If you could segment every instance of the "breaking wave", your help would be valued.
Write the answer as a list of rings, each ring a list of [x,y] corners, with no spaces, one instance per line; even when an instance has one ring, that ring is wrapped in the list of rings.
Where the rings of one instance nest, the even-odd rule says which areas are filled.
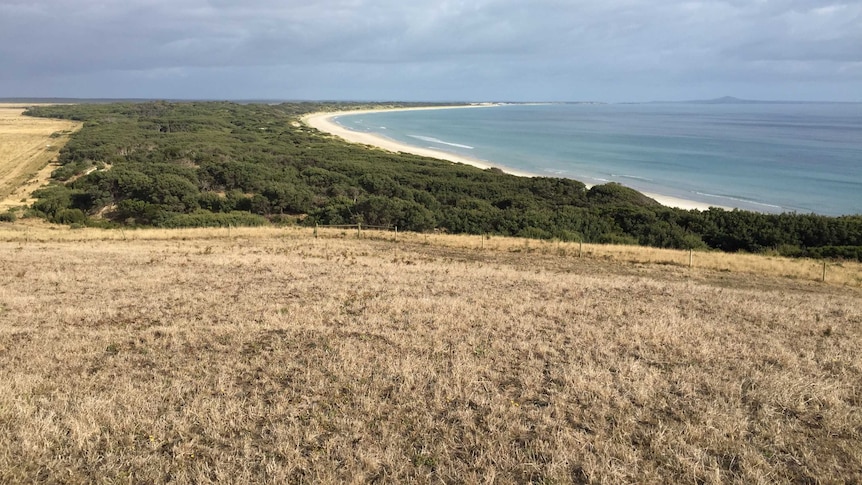
[[[474,149],[474,147],[472,146],[461,144],[448,142],[435,138],[426,136],[416,135],[408,135],[409,137],[433,143],[451,146],[460,148],[469,149]]]

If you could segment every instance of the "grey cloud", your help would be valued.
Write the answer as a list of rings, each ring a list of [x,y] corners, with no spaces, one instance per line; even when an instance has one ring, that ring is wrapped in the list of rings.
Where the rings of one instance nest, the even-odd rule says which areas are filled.
[[[800,81],[810,82],[814,70],[834,77],[830,82],[851,86],[861,80],[857,64],[862,56],[862,4],[822,0],[752,1],[620,0],[474,0],[322,0],[318,1],[132,0],[127,2],[54,0],[4,1],[0,6],[0,90],[30,85],[41,76],[49,86],[54,78],[95,79],[99,77],[134,80],[142,87],[155,78],[180,90],[195,77],[208,77],[236,97],[255,97],[245,89],[275,90],[276,72],[318,79],[318,86],[328,85],[333,97],[350,97],[351,92],[370,91],[355,82],[375,83],[391,91],[450,95],[460,82],[464,93],[471,92],[464,83],[484,86],[483,92],[507,94],[517,87],[532,91],[523,96],[571,96],[572,85],[596,90],[610,79],[630,78],[629,92],[643,92],[643,84],[668,85],[687,83],[690,90],[705,79],[736,79],[743,83],[791,83],[796,72]],[[351,76],[337,83],[325,76]]]

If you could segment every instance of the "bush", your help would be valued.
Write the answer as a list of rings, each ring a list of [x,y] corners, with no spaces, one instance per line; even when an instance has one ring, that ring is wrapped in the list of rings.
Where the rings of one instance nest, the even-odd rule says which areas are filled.
[[[563,242],[579,242],[583,241],[583,237],[581,234],[571,231],[563,230],[559,230],[554,233],[554,237]]]
[[[233,208],[227,198],[213,192],[201,192],[198,198],[198,203],[201,208],[213,212],[230,212]]]
[[[34,209],[50,220],[53,220],[59,212],[70,207],[71,201],[72,191],[66,187],[61,185],[57,185],[34,191],[33,196],[39,198],[33,205]]]
[[[189,227],[218,227],[241,226],[261,226],[268,225],[268,221],[262,216],[245,212],[213,213],[206,211],[200,211],[190,214],[177,214],[167,217],[157,225],[164,227],[170,228]]]
[[[15,222],[17,218],[15,213],[11,211],[9,211],[4,213],[0,213],[0,222]]]
[[[825,247],[809,248],[806,252],[806,256],[817,258],[823,258],[849,260],[854,260],[862,262],[862,246],[823,246]]]
[[[292,226],[296,225],[299,221],[295,216],[280,214],[275,214],[270,217],[270,223],[280,226]]]
[[[631,236],[627,235],[612,233],[603,235],[599,238],[598,242],[602,244],[632,245],[638,245],[638,240]]]
[[[88,219],[85,213],[79,209],[63,209],[58,211],[52,219],[52,222],[64,224],[82,224]]]
[[[552,235],[548,232],[542,229],[534,227],[528,227],[518,232],[517,237],[522,237],[536,239],[551,239]]]
[[[586,196],[591,203],[599,205],[622,205],[626,206],[659,207],[661,206],[658,202],[632,189],[617,183],[614,182],[595,186],[587,191]]]

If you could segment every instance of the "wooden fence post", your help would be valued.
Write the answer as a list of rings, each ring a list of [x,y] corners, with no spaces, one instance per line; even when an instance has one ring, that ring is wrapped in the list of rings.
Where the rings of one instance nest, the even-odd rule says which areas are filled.
[[[318,236],[318,226],[319,226],[316,222],[313,233],[314,238],[317,238]]]
[[[827,264],[826,260],[823,261],[822,270],[822,277],[821,281],[824,282],[825,282],[826,278],[826,274]]]
[[[398,232],[398,228],[396,225],[394,228],[394,241],[397,242]]]
[[[361,223],[358,223],[357,226],[357,238],[361,238]]]
[[[481,249],[485,250],[485,236],[484,233],[481,237]]]
[[[690,248],[689,259],[689,267],[691,268],[693,265],[693,249]]]

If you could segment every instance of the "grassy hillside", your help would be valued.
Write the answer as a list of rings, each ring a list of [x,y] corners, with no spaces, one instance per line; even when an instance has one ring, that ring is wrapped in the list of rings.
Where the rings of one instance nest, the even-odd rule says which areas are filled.
[[[779,277],[690,268],[674,264],[646,265],[532,249],[530,241],[498,250],[442,246],[419,235],[399,241],[357,239],[333,230],[313,239],[308,230],[131,231],[110,233],[113,240],[86,239],[94,232],[14,227],[19,236],[1,238],[0,278],[0,482],[246,483],[395,482],[675,483],[848,483],[862,481],[862,294],[858,289]]]

